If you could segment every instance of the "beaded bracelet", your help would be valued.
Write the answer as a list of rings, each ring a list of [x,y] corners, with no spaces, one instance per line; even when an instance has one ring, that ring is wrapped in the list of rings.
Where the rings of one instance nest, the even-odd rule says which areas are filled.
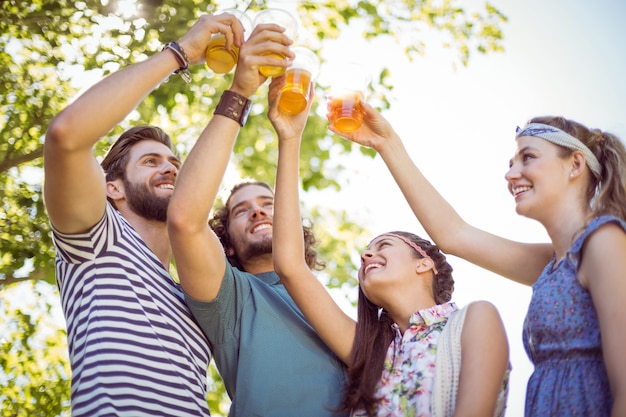
[[[188,69],[189,65],[189,61],[186,54],[180,45],[176,42],[169,42],[161,49],[163,50],[168,49],[172,51],[180,67],[173,73],[180,74],[182,79],[187,83],[191,83],[191,75]]]

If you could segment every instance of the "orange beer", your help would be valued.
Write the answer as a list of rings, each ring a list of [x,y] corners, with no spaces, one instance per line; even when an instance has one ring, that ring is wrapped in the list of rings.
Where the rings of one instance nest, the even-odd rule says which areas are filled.
[[[282,67],[272,66],[259,66],[259,72],[263,75],[267,77],[272,77],[279,76],[285,73],[286,68]],[[285,56],[279,54],[271,53],[261,54],[265,56],[270,56],[274,57],[278,59],[285,59]]]
[[[233,45],[230,50],[225,49],[226,40],[225,36],[222,34],[215,34],[211,39],[205,52],[206,64],[210,69],[216,73],[223,74],[230,72],[236,64],[238,59],[239,48]]]
[[[262,24],[266,24],[270,23],[279,25],[285,29],[285,35],[292,40],[294,39],[298,31],[298,25],[296,19],[288,11],[277,8],[268,8],[258,13],[253,22],[253,27]],[[269,66],[259,66],[259,72],[266,77],[276,77],[284,74],[287,69],[283,67]],[[286,59],[284,55],[269,52],[261,55],[274,57],[282,60]]]
[[[222,74],[229,73],[238,62],[239,48],[233,44],[229,50],[225,49],[226,42],[226,38],[224,34],[220,33],[216,33],[212,37],[205,51],[205,58],[207,67],[216,73]],[[247,34],[251,32],[252,24],[249,16],[243,11],[233,8],[220,11],[220,14],[227,13],[236,17],[244,28],[244,41],[247,37]]]
[[[307,103],[309,86],[312,78],[311,73],[303,69],[297,68],[292,69],[288,69],[285,77],[286,85],[282,87],[278,105],[280,109],[289,114],[297,114],[303,111],[306,107]]]
[[[334,128],[343,132],[351,132],[357,130],[361,126],[363,118],[363,111],[361,107],[361,102],[363,99],[363,93],[355,90],[345,90],[332,97],[330,103],[330,121]]]
[[[285,73],[286,69],[285,67],[269,66],[259,66],[259,72],[263,75],[267,77],[274,77],[279,76]],[[270,53],[265,53],[264,56],[270,56],[279,59],[285,59],[285,56],[280,54]]]

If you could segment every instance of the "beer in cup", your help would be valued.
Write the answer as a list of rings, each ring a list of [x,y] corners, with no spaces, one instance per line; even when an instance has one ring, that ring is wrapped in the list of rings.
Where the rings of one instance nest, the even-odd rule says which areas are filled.
[[[369,76],[365,71],[364,66],[354,63],[336,65],[330,72],[330,78],[331,88],[329,106],[329,121],[334,128],[342,132],[351,132],[360,128],[363,118],[363,111],[360,103],[364,100],[365,91],[369,82]]]
[[[320,61],[314,52],[307,48],[299,46],[291,49],[295,56],[292,65],[286,70],[285,79],[286,83],[281,89],[278,105],[281,110],[289,114],[297,114],[303,111],[307,107],[309,97],[308,92],[311,81],[316,77],[320,66]]]
[[[293,15],[283,9],[273,8],[268,8],[258,13],[255,18],[253,24],[254,27],[260,24],[266,24],[273,23],[285,28],[284,34],[292,40],[296,37],[298,29],[297,21]],[[285,67],[265,66],[261,66],[258,71],[263,75],[267,77],[279,76],[285,73]],[[279,59],[283,59],[286,57],[280,54],[268,53],[266,55],[274,56]]]
[[[205,52],[206,64],[214,73],[224,74],[230,72],[234,67],[238,60],[239,48],[233,44],[229,50],[225,49],[226,39],[225,35],[219,33],[213,35],[209,43]],[[228,13],[233,15],[241,22],[244,29],[244,36],[247,37],[251,31],[252,23],[249,17],[242,11],[235,9],[226,9],[221,13]]]

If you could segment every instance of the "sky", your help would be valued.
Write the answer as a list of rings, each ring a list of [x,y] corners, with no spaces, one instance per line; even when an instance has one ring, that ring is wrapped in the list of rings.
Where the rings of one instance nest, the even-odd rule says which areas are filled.
[[[510,19],[504,26],[504,54],[473,55],[467,67],[453,67],[451,52],[429,46],[425,56],[407,64],[398,45],[388,44],[362,49],[360,59],[373,68],[380,62],[392,62],[391,82],[394,86],[391,109],[383,113],[403,140],[411,156],[423,173],[466,221],[485,230],[511,239],[528,242],[548,242],[547,234],[538,222],[516,215],[513,197],[507,191],[504,176],[515,148],[515,128],[536,115],[560,115],[626,138],[626,52],[623,47],[626,36],[626,4],[619,0],[534,0],[516,1],[492,0],[492,4]],[[507,280],[450,255],[448,260],[454,268],[455,286],[454,300],[461,306],[478,299],[488,300],[499,308],[509,339],[512,370],[507,417],[522,417],[526,385],[533,368],[522,347],[522,326],[531,294],[531,288]],[[413,215],[380,157],[372,159],[346,155],[349,172],[341,179],[349,184],[341,189],[341,198],[320,194],[314,197],[318,202],[345,208],[375,235],[392,230],[408,230],[427,236]],[[346,40],[341,40],[327,54],[340,57]],[[349,47],[357,51],[356,40],[352,39]],[[483,2],[471,1],[462,3],[475,5]]]
[[[537,115],[561,115],[616,134],[626,140],[626,52],[622,45],[626,35],[626,5],[620,0],[529,0],[519,1],[491,0],[492,4],[510,19],[503,25],[505,53],[472,56],[467,67],[452,65],[453,53],[428,44],[426,55],[408,63],[400,46],[388,41],[380,41],[368,46],[350,31],[337,41],[324,46],[324,55],[330,59],[354,55],[367,68],[377,68],[381,62],[391,63],[391,81],[395,88],[391,95],[391,109],[383,113],[402,138],[410,154],[420,169],[465,220],[476,226],[511,239],[532,242],[548,242],[546,234],[538,222],[517,216],[513,199],[507,191],[504,176],[515,147],[514,135],[516,126]],[[346,209],[353,220],[370,230],[372,236],[391,230],[406,230],[427,236],[413,215],[381,159],[355,155],[337,157],[348,169],[337,179],[344,185],[339,195],[329,192],[311,193],[304,202]],[[497,276],[449,255],[456,283],[453,299],[460,306],[481,299],[491,301],[500,311],[509,339],[512,370],[507,417],[522,417],[526,383],[533,369],[522,347],[522,325],[532,290]],[[463,7],[482,5],[482,1],[463,1]]]

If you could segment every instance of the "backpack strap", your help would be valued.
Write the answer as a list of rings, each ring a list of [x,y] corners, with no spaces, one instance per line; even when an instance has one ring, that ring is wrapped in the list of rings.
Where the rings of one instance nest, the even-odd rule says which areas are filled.
[[[461,339],[463,327],[468,305],[451,315],[438,340],[435,363],[435,375],[431,408],[432,417],[450,417],[454,414],[459,384],[461,368]],[[508,384],[511,365],[509,361],[498,397],[494,414],[495,417],[503,416],[505,411],[508,397]]]
[[[435,361],[435,375],[431,405],[432,417],[445,417],[452,416],[454,412],[458,389],[461,366],[461,338],[464,321],[468,306],[465,306],[454,313],[449,317],[448,321],[441,334],[438,342]]]

